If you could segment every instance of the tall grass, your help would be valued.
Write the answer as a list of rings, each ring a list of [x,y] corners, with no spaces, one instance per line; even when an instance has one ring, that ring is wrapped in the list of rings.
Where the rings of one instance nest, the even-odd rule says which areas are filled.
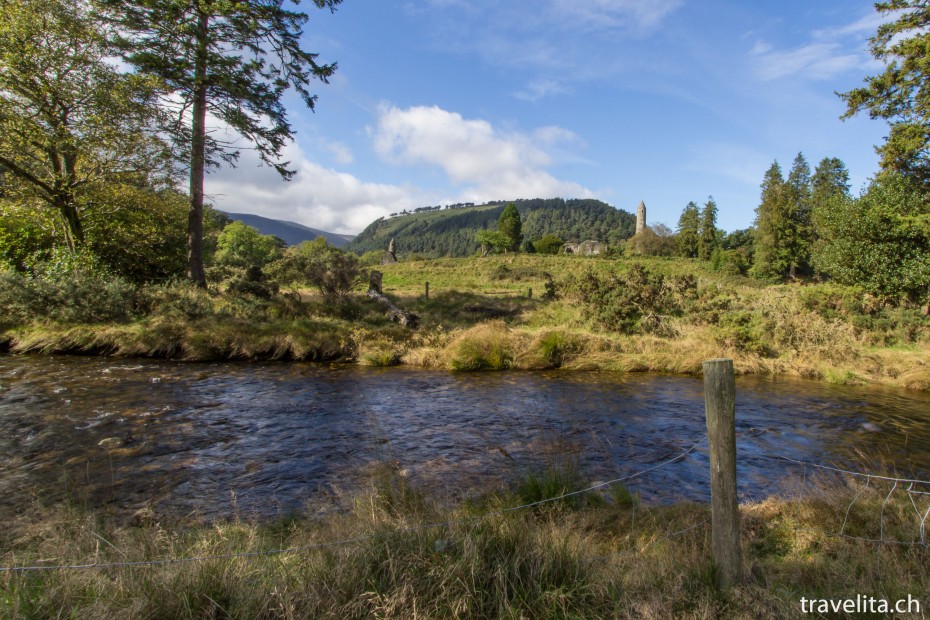
[[[237,520],[198,525],[172,523],[160,518],[141,526],[124,525],[100,515],[67,508],[24,514],[1,533],[3,565],[104,563],[239,554],[257,555],[182,563],[3,575],[0,615],[12,618],[78,617],[83,618],[404,618],[495,617],[518,618],[669,618],[673,617],[800,618],[800,598],[853,598],[859,593],[893,600],[915,595],[926,607],[930,581],[926,550],[920,546],[881,545],[827,535],[846,519],[846,534],[863,537],[873,536],[881,511],[886,538],[905,540],[914,534],[913,510],[902,494],[886,501],[887,489],[846,486],[830,479],[808,489],[801,500],[772,498],[740,507],[745,572],[743,582],[727,592],[716,589],[710,550],[706,505],[642,506],[630,494],[614,493],[621,501],[558,502],[510,512],[499,511],[527,500],[518,494],[493,494],[460,506],[438,506],[389,466],[377,475],[370,490],[339,510],[311,510],[308,514],[259,524]],[[260,555],[276,548],[309,547],[292,553]],[[332,546],[318,546],[334,541],[354,541]]]

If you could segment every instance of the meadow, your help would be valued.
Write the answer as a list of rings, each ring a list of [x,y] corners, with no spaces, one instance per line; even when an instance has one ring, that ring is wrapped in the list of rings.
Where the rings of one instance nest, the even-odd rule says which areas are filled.
[[[353,294],[338,300],[326,299],[309,289],[287,291],[271,299],[202,290],[180,283],[107,293],[92,282],[63,296],[57,311],[52,294],[37,295],[41,313],[27,307],[0,320],[5,347],[12,352],[99,354],[193,359],[269,359],[330,361],[385,366],[402,364],[458,370],[567,368],[698,374],[705,358],[732,357],[739,374],[791,375],[843,384],[884,384],[919,390],[930,389],[930,318],[919,308],[891,307],[854,288],[823,282],[766,285],[744,276],[723,274],[696,260],[651,258],[601,258],[515,254],[483,257],[413,260],[371,268],[383,271],[383,292],[402,308],[419,315],[419,327],[411,330],[390,321],[380,304],[363,296],[368,284],[362,281]]]

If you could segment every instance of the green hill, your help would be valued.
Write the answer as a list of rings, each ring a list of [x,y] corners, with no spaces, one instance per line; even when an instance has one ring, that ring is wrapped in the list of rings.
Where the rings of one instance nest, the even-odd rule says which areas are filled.
[[[385,249],[390,239],[395,238],[397,250],[400,254],[416,253],[433,257],[458,257],[473,255],[479,247],[474,238],[477,231],[483,229],[496,229],[501,212],[509,201],[502,201],[481,205],[457,205],[450,207],[423,207],[414,211],[376,220],[347,245],[346,249],[361,253],[368,251]],[[550,232],[568,242],[578,242],[589,239],[615,244],[634,235],[636,216],[595,199],[555,199],[520,199],[513,201],[521,215],[524,239],[535,240]]]

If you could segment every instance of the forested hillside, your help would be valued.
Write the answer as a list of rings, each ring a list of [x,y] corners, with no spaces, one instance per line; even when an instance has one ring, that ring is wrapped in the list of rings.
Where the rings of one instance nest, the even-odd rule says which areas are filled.
[[[436,257],[456,257],[473,255],[479,247],[475,239],[476,232],[483,229],[497,229],[498,221],[507,201],[502,201],[485,205],[438,209],[434,207],[375,221],[348,244],[347,249],[362,253],[372,250],[384,249],[391,238],[395,239],[398,251],[404,253],[416,253]],[[514,201],[523,222],[522,230],[525,239],[536,240],[548,233],[555,235],[566,241],[580,241],[591,239],[614,244],[633,235],[635,227],[635,216],[598,200],[597,199],[522,199]]]

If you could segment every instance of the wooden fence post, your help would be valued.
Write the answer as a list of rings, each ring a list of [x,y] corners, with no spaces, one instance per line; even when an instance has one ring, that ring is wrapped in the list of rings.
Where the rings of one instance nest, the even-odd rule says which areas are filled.
[[[735,410],[735,383],[732,359],[714,359],[703,362],[706,419],[709,445],[712,521],[712,546],[713,558],[718,571],[717,578],[719,587],[727,587],[741,580],[742,574],[736,475]]]
[[[528,292],[527,297],[528,299],[532,299],[533,297],[533,290],[530,286],[530,288],[528,288]]]
[[[427,280],[425,283],[425,299],[429,300],[429,283]]]

